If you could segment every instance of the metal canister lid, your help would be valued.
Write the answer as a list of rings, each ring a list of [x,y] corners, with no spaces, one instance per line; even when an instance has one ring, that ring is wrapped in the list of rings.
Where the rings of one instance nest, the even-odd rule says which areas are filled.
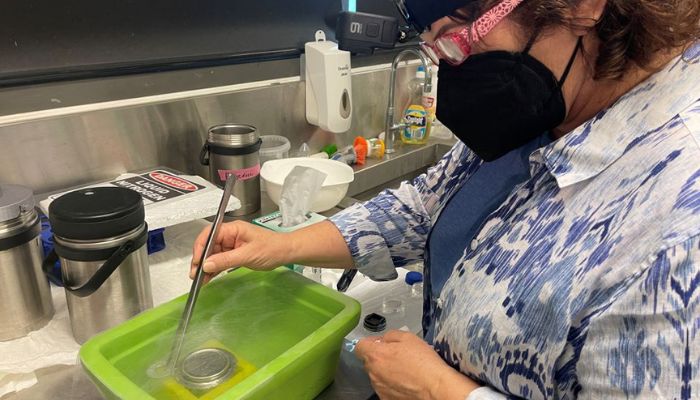
[[[26,187],[20,185],[7,184],[3,185],[0,185],[0,223],[14,219],[20,216],[24,212],[30,211],[34,208],[35,204],[32,190]]]
[[[132,231],[143,225],[145,218],[145,211],[141,195],[132,190],[118,187],[97,187],[77,190],[63,195],[52,202],[49,207],[49,217],[54,234],[62,238],[77,240],[90,240],[112,238]]]
[[[208,390],[224,382],[232,376],[236,368],[237,362],[234,356],[230,353],[222,349],[216,348],[205,348],[190,353],[182,362],[178,370],[178,381],[189,388],[197,390]]]
[[[211,144],[228,147],[245,147],[259,144],[260,140],[258,132],[256,128],[250,125],[242,124],[224,124],[211,127],[208,131],[208,142]]]

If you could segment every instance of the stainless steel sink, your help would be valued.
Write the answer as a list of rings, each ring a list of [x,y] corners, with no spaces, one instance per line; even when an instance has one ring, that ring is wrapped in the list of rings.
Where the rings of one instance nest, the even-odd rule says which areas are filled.
[[[423,173],[430,167],[436,164],[452,146],[455,141],[431,141],[427,144],[418,146],[414,145],[397,145],[395,153],[388,155],[382,160],[370,160],[363,166],[355,166],[355,178],[348,190],[347,197],[339,204],[337,208],[345,208],[356,202],[366,201],[385,189],[398,187],[402,181],[410,180]]]

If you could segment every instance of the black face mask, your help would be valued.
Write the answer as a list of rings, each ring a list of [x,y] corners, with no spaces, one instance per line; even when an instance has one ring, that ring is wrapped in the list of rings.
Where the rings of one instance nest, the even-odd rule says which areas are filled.
[[[570,70],[581,44],[580,38],[560,80],[543,64],[528,54],[532,39],[523,52],[494,51],[471,55],[460,66],[451,66],[444,62],[440,62],[437,98],[437,118],[474,152],[485,161],[492,161],[521,146],[561,124],[565,118],[566,108],[561,88]]]

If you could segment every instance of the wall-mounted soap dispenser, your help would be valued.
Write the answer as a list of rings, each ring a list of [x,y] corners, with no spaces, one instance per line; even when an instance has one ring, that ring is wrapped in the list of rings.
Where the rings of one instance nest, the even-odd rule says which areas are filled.
[[[306,118],[309,123],[318,126],[327,131],[338,133],[347,132],[350,128],[351,120],[352,104],[350,52],[339,50],[337,44],[326,40],[324,31],[320,30],[315,33],[316,42],[305,43],[305,56],[302,62],[302,66],[305,71],[306,91]]]

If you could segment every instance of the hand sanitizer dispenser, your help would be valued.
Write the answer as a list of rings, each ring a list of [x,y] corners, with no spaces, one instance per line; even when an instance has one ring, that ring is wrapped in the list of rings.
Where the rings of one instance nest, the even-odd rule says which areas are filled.
[[[346,132],[350,129],[352,108],[350,52],[339,50],[337,44],[326,40],[324,31],[320,30],[315,33],[316,42],[305,43],[305,68],[306,96],[306,118],[309,123],[320,127],[324,130],[336,133]]]

